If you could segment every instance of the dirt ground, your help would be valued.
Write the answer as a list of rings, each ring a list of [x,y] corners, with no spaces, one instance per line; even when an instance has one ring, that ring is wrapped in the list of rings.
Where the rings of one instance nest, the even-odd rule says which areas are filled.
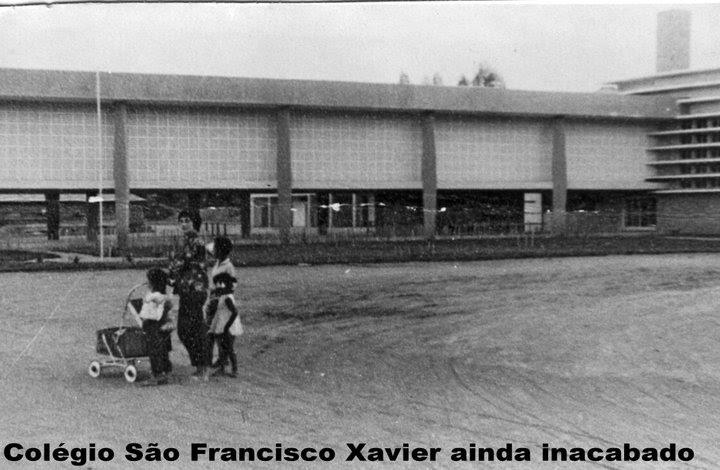
[[[473,468],[718,468],[720,457],[720,254],[513,260],[464,263],[421,263],[388,265],[250,268],[239,270],[241,307],[246,333],[238,343],[241,372],[238,379],[216,378],[207,383],[192,381],[186,354],[176,337],[171,357],[175,366],[173,383],[163,387],[139,387],[110,372],[95,380],[86,371],[94,358],[95,330],[117,324],[127,290],[143,279],[143,271],[0,274],[0,364],[0,437],[3,446],[12,441],[30,447],[44,445],[110,447],[116,452],[112,463],[89,462],[91,468]],[[629,443],[637,448],[690,447],[695,455],[688,463],[541,462],[542,443],[555,447],[608,448]],[[325,464],[303,462],[235,463],[190,461],[191,442],[207,443],[212,447],[329,447],[336,451],[335,460]],[[442,447],[435,462],[390,463],[346,462],[347,443],[362,443],[370,447]],[[525,447],[532,453],[532,462],[458,463],[450,460],[452,447]],[[124,458],[126,444],[133,442],[178,448],[181,457],[174,463],[128,463]],[[73,468],[68,462],[36,462],[24,468]]]

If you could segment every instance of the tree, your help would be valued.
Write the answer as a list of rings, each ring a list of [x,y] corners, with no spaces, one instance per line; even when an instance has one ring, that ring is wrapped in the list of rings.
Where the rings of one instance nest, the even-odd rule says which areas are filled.
[[[401,71],[399,79],[399,84],[406,85],[410,84],[410,81],[409,76],[406,72],[402,71]]]
[[[432,80],[432,84],[436,86],[442,86],[443,84],[443,80],[440,74],[436,72],[433,76]]]
[[[468,82],[467,78],[463,75],[458,83],[458,86],[472,86],[481,87],[500,88],[504,88],[505,86],[503,79],[492,67],[481,63],[478,67],[477,71],[471,82]]]

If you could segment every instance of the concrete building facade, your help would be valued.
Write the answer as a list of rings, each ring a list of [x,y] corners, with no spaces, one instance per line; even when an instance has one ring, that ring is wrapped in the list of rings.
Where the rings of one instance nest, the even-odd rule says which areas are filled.
[[[680,70],[637,79],[615,82],[619,92],[630,95],[669,97],[677,101],[678,113],[675,118],[649,134],[650,144],[650,160],[647,164],[653,172],[647,181],[662,184],[661,188],[654,192],[658,205],[658,230],[665,233],[720,234],[720,136],[720,69],[703,70]]]
[[[452,200],[455,194],[510,194],[521,208],[526,194],[540,195],[541,206],[552,210],[559,228],[569,200],[592,200],[596,204],[625,204],[625,200],[660,188],[647,162],[648,136],[675,123],[676,101],[673,97],[652,97],[597,93],[553,93],[474,88],[127,74],[99,74],[102,122],[98,133],[95,99],[98,84],[94,73],[0,69],[0,192],[42,192],[47,194],[48,208],[53,212],[58,193],[96,192],[99,185],[115,195],[119,244],[126,236],[129,192],[186,191],[189,205],[201,191],[230,191],[243,210],[243,233],[272,226],[287,235],[294,227],[375,226],[378,206],[385,205],[388,196],[417,200],[423,214],[420,220],[428,237],[437,232],[438,201]],[[323,215],[310,208],[342,206]]]

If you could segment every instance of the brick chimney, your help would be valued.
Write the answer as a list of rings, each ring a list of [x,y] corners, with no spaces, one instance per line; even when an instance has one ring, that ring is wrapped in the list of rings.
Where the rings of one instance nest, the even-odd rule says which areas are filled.
[[[659,73],[687,69],[690,67],[690,27],[691,19],[690,12],[685,10],[668,10],[659,13],[657,21],[657,55],[656,70]]]

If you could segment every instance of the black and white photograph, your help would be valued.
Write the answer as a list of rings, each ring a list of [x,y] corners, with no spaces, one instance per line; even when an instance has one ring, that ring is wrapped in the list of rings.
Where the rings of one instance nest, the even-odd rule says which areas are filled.
[[[273,468],[432,469],[720,469],[720,2],[259,1],[0,0],[0,468],[174,469]]]

